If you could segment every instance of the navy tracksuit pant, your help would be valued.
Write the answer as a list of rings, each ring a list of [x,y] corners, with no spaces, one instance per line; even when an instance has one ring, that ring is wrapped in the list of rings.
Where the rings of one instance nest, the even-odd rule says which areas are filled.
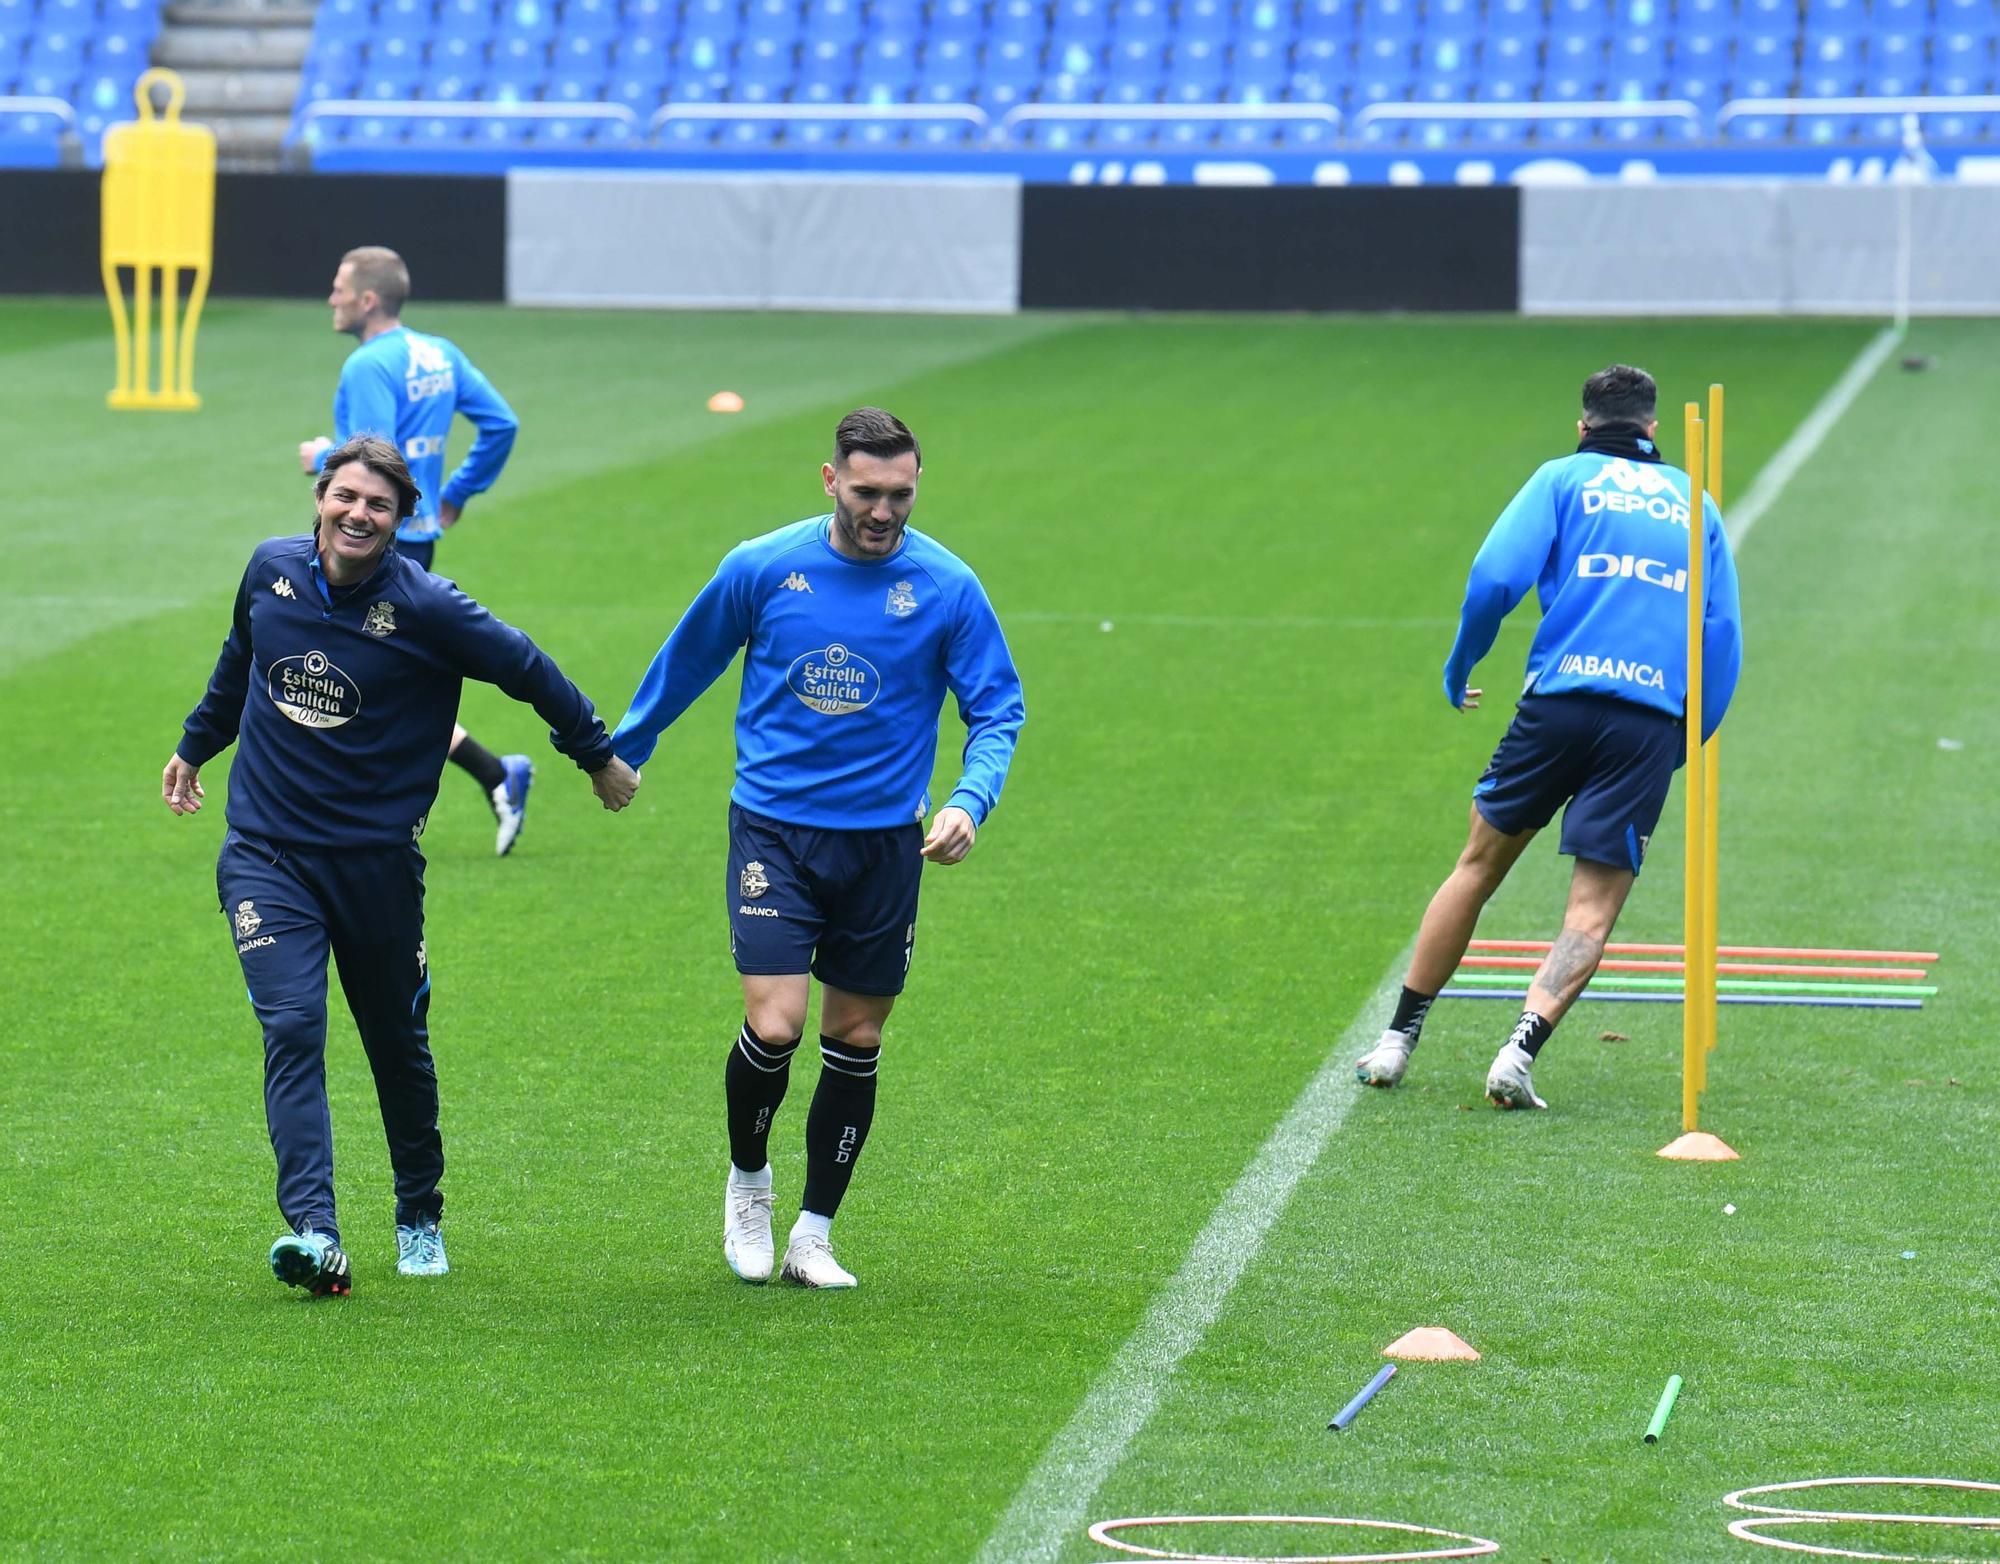
[[[217,888],[264,1038],[266,1116],[276,1160],[279,1210],[296,1231],[309,1226],[338,1238],[334,1199],[332,1132],[325,1081],[328,958],[330,953],[373,1071],[395,1181],[396,1222],[409,1226],[441,1214],[442,1143],[438,1127],[438,1088],[426,1030],[430,988],[423,938],[424,861],[416,846],[300,851],[229,832],[225,837],[217,867]]]

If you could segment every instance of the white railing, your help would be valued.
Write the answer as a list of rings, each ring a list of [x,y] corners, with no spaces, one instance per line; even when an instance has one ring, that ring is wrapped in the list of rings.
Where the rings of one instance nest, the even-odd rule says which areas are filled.
[[[73,106],[65,100],[53,97],[23,95],[19,96],[0,96],[0,115],[12,115],[25,116],[43,114],[53,115],[61,120],[65,131],[74,135],[78,130],[78,118]]]
[[[996,139],[1005,139],[1018,124],[1055,121],[1096,122],[1300,122],[1323,123],[1337,129],[1341,122],[1340,112],[1329,105],[1316,103],[1251,104],[1235,103],[1211,103],[1186,105],[1148,104],[1071,104],[1038,103],[1019,105],[1005,112],[997,128]]]
[[[1688,100],[1649,100],[1625,102],[1523,102],[1442,104],[1406,102],[1377,103],[1358,111],[1354,127],[1357,133],[1379,123],[1452,121],[1464,123],[1578,121],[1601,121],[1633,119],[1686,122],[1701,128],[1702,118],[1699,108]]]
[[[2000,95],[1911,96],[1731,99],[1722,105],[1715,118],[1718,133],[1733,119],[1746,116],[1808,117],[1821,114],[1840,115],[1970,113],[2000,113]]]
[[[961,122],[983,130],[992,124],[987,112],[972,104],[757,104],[753,103],[667,103],[654,113],[646,129],[651,137],[671,121],[804,123],[809,122]]]
[[[390,102],[327,99],[307,104],[300,115],[305,125],[322,118],[367,119],[375,118],[394,119],[540,120],[544,121],[575,120],[625,124],[636,132],[640,125],[638,114],[627,105],[598,102],[559,104],[540,102],[483,102],[401,100]]]

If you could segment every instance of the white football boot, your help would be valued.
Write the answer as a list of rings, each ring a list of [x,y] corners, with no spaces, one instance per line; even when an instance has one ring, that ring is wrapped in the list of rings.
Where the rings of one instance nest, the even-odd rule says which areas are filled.
[[[827,1239],[814,1234],[795,1232],[791,1237],[783,1259],[782,1274],[785,1279],[806,1287],[831,1289],[856,1287],[858,1279],[837,1263]]]
[[[1404,1076],[1414,1044],[1406,1033],[1392,1029],[1384,1032],[1373,1050],[1356,1062],[1356,1075],[1361,1084],[1384,1088],[1394,1088]]]
[[[733,1273],[746,1282],[761,1283],[769,1280],[773,1270],[774,1246],[772,1231],[773,1196],[767,1165],[762,1186],[739,1183],[737,1171],[732,1164],[725,1191],[723,1247],[726,1261]]]
[[[1500,1109],[1546,1109],[1549,1104],[1535,1093],[1531,1077],[1531,1060],[1524,1049],[1510,1040],[1499,1052],[1490,1068],[1486,1082],[1486,1096],[1489,1103]]]

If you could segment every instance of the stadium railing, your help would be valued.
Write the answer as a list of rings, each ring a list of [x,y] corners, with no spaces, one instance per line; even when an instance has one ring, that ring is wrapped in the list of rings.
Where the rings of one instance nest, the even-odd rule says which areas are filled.
[[[2000,113],[2000,95],[1957,95],[1865,97],[1861,96],[1728,99],[1715,114],[1717,135],[1735,118],[1750,116],[1804,118],[1822,115],[1850,115],[1854,116],[1972,114]]]
[[[1354,131],[1362,135],[1371,125],[1403,122],[1504,123],[1573,121],[1606,122],[1625,120],[1650,120],[1691,124],[1699,131],[1704,121],[1699,107],[1687,99],[1595,102],[1544,101],[1462,104],[1390,102],[1369,105],[1356,113]]]
[[[1207,103],[1192,105],[1145,104],[1074,104],[1034,103],[1012,107],[1002,117],[995,131],[995,141],[1007,140],[1017,126],[1039,122],[1232,122],[1277,123],[1281,122],[1324,123],[1337,131],[1342,120],[1338,110],[1324,103]]]
[[[982,109],[972,104],[746,104],[697,102],[664,104],[653,114],[646,128],[648,137],[656,137],[664,126],[672,121],[805,123],[810,122],[906,122],[954,122],[970,124],[977,130],[990,130],[990,116]]]
[[[36,95],[0,95],[0,144],[10,156],[5,160],[16,166],[25,166],[18,161],[23,155],[32,156],[34,147],[46,147],[56,164],[80,161],[82,154],[79,121],[74,106],[63,98]],[[50,139],[35,131],[20,129],[20,122],[41,116],[49,116],[59,121],[51,146],[47,145]]]
[[[590,121],[623,125],[637,132],[641,125],[637,113],[627,105],[599,102],[556,104],[541,102],[476,102],[425,100],[384,101],[345,99],[307,103],[299,110],[302,129],[323,118],[428,120],[433,119],[573,121]]]

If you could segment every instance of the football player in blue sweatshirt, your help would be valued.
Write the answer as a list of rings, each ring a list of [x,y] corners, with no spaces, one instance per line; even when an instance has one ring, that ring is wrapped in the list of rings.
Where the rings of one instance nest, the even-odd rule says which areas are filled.
[[[972,570],[932,538],[907,527],[921,472],[920,448],[907,426],[885,411],[864,407],[842,418],[821,477],[833,511],[743,543],[729,553],[655,656],[611,742],[634,768],[651,756],[659,735],[744,652],[725,888],[746,1016],[724,1067],[730,1165],[725,1191],[724,1256],[739,1278],[763,1283],[774,1270],[769,1135],[806,1022],[810,975],[821,982],[820,1075],[806,1120],[806,1182],[781,1269],[785,1278],[810,1287],[852,1287],[856,1279],[833,1258],[829,1232],[873,1120],[882,1027],[903,987],[914,947],[921,863],[958,864],[998,800],[1025,715],[1020,683],[993,609]],[[960,775],[925,832],[942,702],[951,694],[968,732]]]
[[[1563,808],[1560,850],[1576,859],[1563,927],[1529,987],[1525,1008],[1486,1077],[1487,1100],[1501,1108],[1543,1108],[1530,1071],[1539,1050],[1596,971],[1686,749],[1688,565],[1694,546],[1705,551],[1702,738],[1712,736],[1723,719],[1741,672],[1741,636],[1736,574],[1721,516],[1706,495],[1696,529],[1688,475],[1663,463],[1656,448],[1656,383],[1641,369],[1614,364],[1585,381],[1577,452],[1545,463],[1506,507],[1472,563],[1457,637],[1444,670],[1444,697],[1458,711],[1476,710],[1482,692],[1468,683],[1507,614],[1534,588],[1542,609],[1515,718],[1474,790],[1468,841],[1453,871],[1429,904],[1396,1010],[1376,1047],[1356,1064],[1362,1083],[1391,1088],[1401,1080],[1429,1007],[1464,956],[1481,910],[1534,835]]]
[[[639,778],[617,757],[591,704],[530,639],[391,546],[397,522],[414,511],[419,491],[394,445],[361,435],[335,448],[315,483],[316,531],[267,540],[254,550],[237,591],[233,619],[208,687],[163,772],[163,800],[177,816],[202,808],[201,767],[236,741],[216,886],[265,1043],[265,1095],[280,1211],[293,1230],[274,1244],[270,1260],[279,1278],[320,1295],[348,1293],[351,1279],[335,1213],[331,1124],[324,1075],[328,954],[332,954],[374,1075],[394,1176],[399,1273],[444,1275],[438,1087],[426,1030],[431,986],[423,924],[424,860],[417,845],[440,778],[464,679],[480,679],[531,705],[550,727],[551,743],[586,772],[606,809],[623,809]]]
[[[413,332],[401,324],[400,312],[411,290],[408,270],[398,253],[378,246],[350,250],[341,260],[328,298],[335,331],[357,337],[359,344],[344,363],[334,398],[334,435],[301,442],[300,466],[310,476],[319,472],[332,445],[360,433],[378,434],[398,445],[420,490],[417,508],[397,526],[396,547],[407,558],[430,569],[438,539],[458,520],[468,499],[492,486],[509,455],[517,429],[516,415],[484,376],[448,339]],[[454,723],[450,758],[477,781],[496,819],[496,854],[509,854],[521,830],[534,766],[527,755],[495,756]],[[448,478],[444,467],[447,436],[456,413],[465,415],[477,428],[473,444]]]

